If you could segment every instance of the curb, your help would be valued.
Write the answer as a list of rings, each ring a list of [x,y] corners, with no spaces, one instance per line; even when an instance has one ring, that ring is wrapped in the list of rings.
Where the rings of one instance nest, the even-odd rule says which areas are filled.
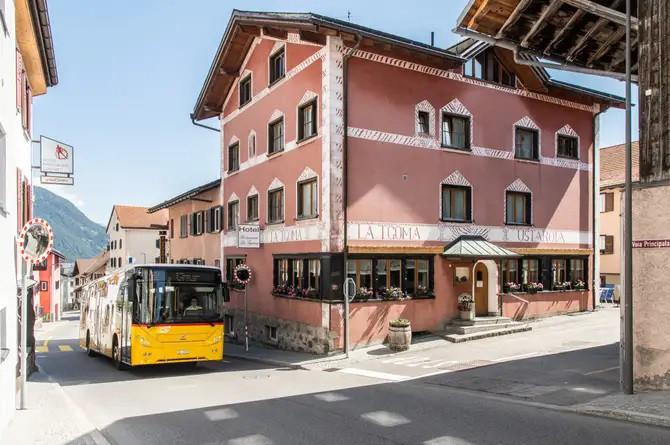
[[[666,428],[670,428],[670,417],[624,410],[610,409],[582,408],[575,408],[575,412],[592,416],[626,421],[636,423],[660,427]]]
[[[232,353],[224,351],[224,361],[226,357],[228,357],[246,360],[261,363],[267,364],[275,366],[286,367],[297,369],[304,369],[302,365],[274,359],[264,358],[252,355],[247,355],[244,353]]]

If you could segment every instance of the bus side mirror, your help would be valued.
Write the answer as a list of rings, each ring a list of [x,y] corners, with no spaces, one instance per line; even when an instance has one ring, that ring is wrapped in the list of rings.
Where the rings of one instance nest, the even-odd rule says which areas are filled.
[[[133,302],[135,301],[136,293],[136,281],[135,277],[132,277],[128,279],[127,292],[128,297],[128,301]]]

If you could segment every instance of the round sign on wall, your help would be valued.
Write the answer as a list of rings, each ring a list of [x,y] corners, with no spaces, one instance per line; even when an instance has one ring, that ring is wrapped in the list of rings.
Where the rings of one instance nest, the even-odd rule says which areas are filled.
[[[33,264],[38,264],[46,260],[53,247],[53,232],[46,220],[39,218],[34,218],[27,222],[20,232],[17,242],[19,252],[23,259]]]
[[[252,275],[251,270],[248,265],[243,263],[236,266],[234,270],[234,279],[238,282],[244,285],[248,285],[251,280]]]

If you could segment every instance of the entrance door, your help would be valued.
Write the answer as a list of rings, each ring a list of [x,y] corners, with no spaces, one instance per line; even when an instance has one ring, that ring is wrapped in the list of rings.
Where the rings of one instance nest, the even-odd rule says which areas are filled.
[[[488,274],[486,265],[481,263],[476,265],[474,274],[475,298],[475,314],[478,316],[488,316]]]

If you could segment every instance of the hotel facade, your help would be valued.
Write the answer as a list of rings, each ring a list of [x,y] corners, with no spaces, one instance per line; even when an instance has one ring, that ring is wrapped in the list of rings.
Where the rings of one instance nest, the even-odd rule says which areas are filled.
[[[241,261],[252,267],[253,280],[247,291],[250,337],[288,349],[325,352],[343,348],[343,281],[352,277],[357,293],[350,306],[350,340],[354,347],[385,341],[389,319],[409,318],[414,332],[436,330],[458,315],[458,295],[473,295],[477,316],[500,315],[521,319],[591,309],[593,188],[592,167],[596,114],[621,103],[621,99],[550,79],[544,70],[514,63],[512,53],[467,39],[446,50],[314,14],[254,13],[234,11],[194,109],[193,119],[219,118],[223,159],[220,194],[225,223],[221,235],[221,264],[226,274]],[[233,291],[227,309],[227,331],[239,336],[243,333],[244,293]],[[240,223],[260,226],[260,248],[238,248],[238,230]],[[525,292],[540,283],[544,292]]]

